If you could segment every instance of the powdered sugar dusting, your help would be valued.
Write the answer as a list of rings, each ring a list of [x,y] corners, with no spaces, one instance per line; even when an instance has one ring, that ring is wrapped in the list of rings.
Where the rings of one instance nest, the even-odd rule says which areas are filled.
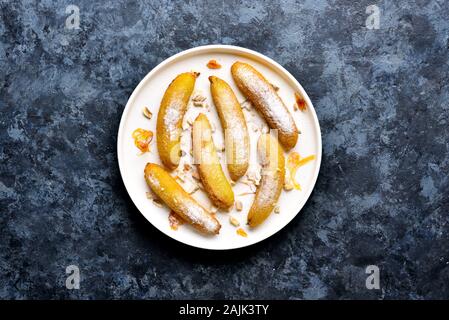
[[[262,113],[264,114],[265,118],[269,119],[276,124],[276,129],[286,134],[291,134],[295,133],[297,129],[294,121],[286,106],[271,85],[261,78],[247,66],[243,66],[237,69],[237,73],[241,84],[246,90],[252,93],[253,97],[248,97],[253,105]]]

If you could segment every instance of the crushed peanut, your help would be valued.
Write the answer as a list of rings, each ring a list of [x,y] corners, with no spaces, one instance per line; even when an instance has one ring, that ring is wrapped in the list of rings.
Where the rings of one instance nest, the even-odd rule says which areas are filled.
[[[241,201],[239,200],[238,199],[235,203],[235,207],[237,211],[242,211],[243,207],[243,205]]]
[[[192,99],[192,101],[200,102],[204,102],[206,99],[206,97],[201,94],[202,93],[197,92]]]
[[[291,191],[294,187],[289,181],[285,181],[284,186],[285,187],[283,187],[285,191]]]
[[[241,225],[240,224],[239,221],[235,218],[231,216],[229,217],[229,221],[233,226],[237,227]]]
[[[151,111],[147,108],[149,107],[144,107],[143,112],[144,116],[149,119],[153,118],[152,117],[152,115]]]
[[[206,97],[204,96],[200,93],[196,93],[194,97],[192,99],[193,105],[196,107],[204,107],[205,105],[205,103]]]
[[[274,208],[274,213],[279,214],[280,213],[280,209],[279,205],[275,205],[277,206]]]

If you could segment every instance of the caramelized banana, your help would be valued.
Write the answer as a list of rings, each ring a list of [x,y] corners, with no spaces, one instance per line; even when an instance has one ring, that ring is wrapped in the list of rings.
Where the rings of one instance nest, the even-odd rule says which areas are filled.
[[[240,105],[231,87],[223,80],[214,76],[209,76],[211,94],[219,116],[225,137],[226,152],[227,166],[230,176],[234,181],[237,180],[245,174],[248,168],[249,160],[249,137],[246,122]]]
[[[169,85],[162,99],[157,119],[157,126],[156,130],[158,151],[162,162],[169,170],[173,170],[178,166],[180,159],[180,141],[182,129],[182,120],[187,110],[188,102],[193,91],[198,74],[193,72],[179,74]]]
[[[210,124],[207,118],[204,114],[200,113],[193,123],[192,135],[192,139],[194,163],[197,165],[199,175],[205,190],[211,200],[215,206],[225,209],[230,207],[234,202],[234,196],[232,188],[223,171],[212,139],[211,128]]]
[[[276,139],[269,134],[264,134],[259,137],[257,145],[258,154],[262,167],[261,181],[259,185],[252,205],[248,214],[247,220],[250,227],[255,227],[261,224],[272,212],[278,200],[282,190],[284,182],[285,170],[285,160],[282,147],[279,144]]]
[[[148,185],[152,190],[161,200],[165,202],[167,206],[177,214],[184,220],[201,232],[207,234],[218,234],[221,226],[217,219],[203,207],[181,187],[169,173],[159,165],[151,163],[147,163],[144,172],[145,178]]]
[[[242,92],[254,106],[263,116],[271,129],[278,130],[278,139],[285,149],[289,150],[295,146],[298,138],[298,130],[292,116],[272,85],[255,69],[249,64],[241,62],[235,62],[231,68],[232,75],[237,85]]]

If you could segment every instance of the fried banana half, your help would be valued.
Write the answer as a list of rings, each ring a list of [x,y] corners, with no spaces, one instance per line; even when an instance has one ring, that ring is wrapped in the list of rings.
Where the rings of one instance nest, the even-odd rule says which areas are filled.
[[[207,194],[215,206],[226,209],[232,206],[234,202],[234,194],[232,188],[223,171],[219,159],[217,155],[215,146],[212,139],[212,130],[209,122],[207,118],[204,114],[200,113],[193,123],[192,135],[193,157],[202,183]]]
[[[172,81],[165,92],[161,102],[157,118],[156,135],[158,152],[162,163],[170,170],[174,169],[179,165],[180,157],[180,142],[182,130],[182,121],[187,109],[188,102],[193,91],[198,74],[194,72],[187,72],[179,75]]]
[[[232,180],[236,181],[246,173],[249,165],[249,156],[250,150],[248,129],[246,123],[240,104],[230,86],[223,80],[214,76],[209,76],[211,94],[220,119],[221,124],[224,131],[226,159],[229,174]]]
[[[153,163],[147,163],[144,172],[145,179],[148,185],[155,194],[172,210],[188,223],[192,225],[197,230],[205,234],[218,234],[221,226],[218,220],[195,200],[191,195],[187,193],[165,169],[158,165]]]
[[[298,130],[292,116],[272,85],[266,80],[262,74],[249,64],[241,62],[235,62],[231,68],[231,73],[235,82],[240,90],[259,112],[264,118],[271,129],[278,131],[278,138],[285,150],[290,150],[296,145],[298,138]]]
[[[253,203],[248,213],[247,220],[249,227],[256,227],[266,220],[273,210],[281,194],[285,177],[285,160],[283,148],[279,144],[276,139],[269,134],[264,134],[259,137],[257,145],[257,151],[262,167],[261,180],[256,192]]]

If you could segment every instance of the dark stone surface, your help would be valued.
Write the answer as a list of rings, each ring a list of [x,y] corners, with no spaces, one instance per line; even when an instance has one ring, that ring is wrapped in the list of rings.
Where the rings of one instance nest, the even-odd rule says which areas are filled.
[[[380,30],[369,30],[365,27],[366,7],[375,1],[138,1],[46,1],[1,1],[0,32],[0,298],[81,298],[85,299],[124,298],[449,298],[449,158],[448,153],[449,127],[449,4],[445,1],[378,1],[381,12]],[[315,190],[300,216],[281,232],[263,243],[243,250],[217,253],[189,248],[164,236],[145,220],[130,201],[119,175],[116,154],[116,138],[120,117],[129,96],[142,77],[164,59],[184,49],[214,43],[233,44],[256,50],[273,58],[288,69],[303,85],[314,103],[322,128],[324,154],[320,176]],[[65,267],[71,264],[79,265],[81,272],[81,290],[65,289]],[[66,6],[71,3],[79,5],[81,18],[79,30],[65,30]],[[381,290],[367,290],[365,268],[371,264],[380,266]]]

